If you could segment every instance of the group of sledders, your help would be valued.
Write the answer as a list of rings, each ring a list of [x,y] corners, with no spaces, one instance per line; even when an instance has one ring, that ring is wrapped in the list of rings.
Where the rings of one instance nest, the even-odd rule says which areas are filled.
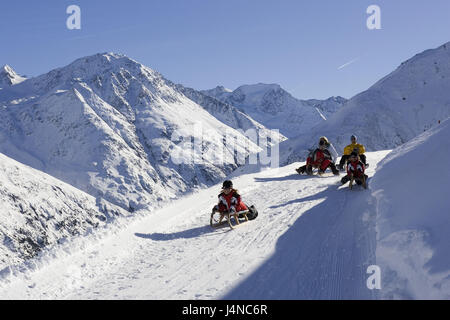
[[[357,137],[353,134],[351,137],[351,144],[344,148],[344,153],[337,167],[335,163],[337,158],[337,154],[336,150],[326,137],[321,137],[317,148],[309,153],[306,163],[307,164],[295,170],[300,174],[313,175],[313,169],[317,169],[319,175],[323,175],[327,169],[331,169],[334,175],[339,176],[341,171],[346,171],[346,176],[340,180],[343,185],[350,182],[350,188],[355,183],[364,187],[367,188],[367,181],[368,177],[365,173],[365,171],[368,166],[365,154],[365,147],[357,142]]]
[[[313,170],[316,169],[319,175],[323,175],[329,168],[335,176],[339,176],[341,171],[345,171],[346,175],[341,180],[342,186],[350,181],[350,189],[355,183],[367,189],[367,182],[368,176],[364,173],[368,166],[365,154],[365,147],[358,143],[356,135],[351,135],[351,144],[344,148],[344,153],[338,165],[335,164],[338,157],[336,150],[326,137],[320,137],[318,148],[312,149],[307,158],[306,164],[295,170],[300,174],[313,175]],[[243,202],[239,193],[233,186],[232,181],[228,180],[223,183],[222,190],[218,197],[218,204],[213,208],[211,216],[211,227],[217,227],[221,225],[226,221],[232,229],[241,224],[240,218],[246,221],[257,219],[258,212],[254,206],[248,206]]]

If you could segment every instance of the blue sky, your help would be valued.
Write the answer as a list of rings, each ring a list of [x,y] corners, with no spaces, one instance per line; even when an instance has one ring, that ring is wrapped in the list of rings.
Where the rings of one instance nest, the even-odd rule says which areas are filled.
[[[325,98],[335,94],[349,98],[366,89],[382,77],[394,70],[403,61],[424,50],[437,47],[450,40],[450,0],[423,1],[399,0],[326,0],[160,0],[107,1],[103,0],[47,0],[33,1],[16,0],[0,2],[0,65],[9,64],[21,74],[35,76],[65,65],[80,57],[102,52],[115,52],[124,54],[160,72],[168,79],[196,89],[205,89],[221,85],[233,89],[243,84],[262,83],[278,83],[298,98]],[[66,8],[73,4],[80,5],[82,12],[82,30],[68,30]],[[367,6],[375,4],[381,7],[382,30],[369,30],[366,26]]]

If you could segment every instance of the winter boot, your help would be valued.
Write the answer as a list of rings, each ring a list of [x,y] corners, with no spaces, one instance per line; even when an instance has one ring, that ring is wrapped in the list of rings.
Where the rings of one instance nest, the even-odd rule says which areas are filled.
[[[344,185],[350,181],[350,177],[348,176],[346,176],[342,178],[341,181],[342,185]]]
[[[305,173],[306,167],[307,166],[303,166],[301,167],[297,169],[296,168],[297,173],[299,173],[301,175]]]
[[[335,164],[333,163],[329,165],[331,166],[330,167],[332,171],[335,176],[339,176],[340,174],[339,170],[337,169]]]

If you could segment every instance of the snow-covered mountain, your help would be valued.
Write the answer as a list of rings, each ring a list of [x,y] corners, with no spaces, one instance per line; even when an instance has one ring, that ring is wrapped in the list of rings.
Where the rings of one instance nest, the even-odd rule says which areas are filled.
[[[304,100],[303,102],[313,107],[317,108],[317,109],[326,119],[330,118],[333,114],[340,110],[340,109],[348,100],[342,97],[338,96],[336,97],[331,97],[325,100],[312,99],[308,100]]]
[[[80,59],[65,67],[57,69],[38,77],[26,80],[0,91],[0,152],[21,162],[50,174],[98,198],[104,199],[132,211],[145,207],[151,208],[158,206],[160,201],[167,200],[194,188],[214,184],[238,167],[240,161],[234,152],[234,148],[242,158],[261,149],[240,133],[221,122],[196,103],[189,99],[158,73],[127,57],[114,54],[99,54]],[[233,143],[224,144],[225,133],[238,137]],[[203,140],[193,148],[191,142],[200,135]]]
[[[273,132],[237,108],[212,96],[196,90],[179,85],[176,85],[177,89],[190,99],[197,103],[217,119],[229,126],[235,129],[240,129],[244,131],[251,130],[255,130],[262,136],[271,136],[271,143],[278,143],[288,139],[281,134],[282,133]]]
[[[289,138],[295,137],[300,133],[307,132],[314,126],[326,120],[330,115],[338,110],[346,100],[340,97],[331,98],[325,101],[315,100],[300,100],[295,98],[277,84],[263,84],[259,84],[242,86],[233,91],[231,91],[220,86],[213,89],[202,91],[206,94],[236,107],[266,127],[272,129],[279,129],[282,134]]]
[[[111,217],[119,215],[127,215],[127,211],[106,202],[98,203],[98,200],[91,196],[42,172],[31,168],[1,154],[0,155],[0,242],[0,277],[4,268],[19,264],[27,259],[34,257],[44,248],[59,243],[66,238],[78,235],[83,235],[91,229],[104,225]]]
[[[216,86],[218,87],[208,90],[203,90],[204,93],[212,97],[214,97],[221,101],[226,101],[229,96],[232,95],[233,91],[233,90],[226,88],[223,86]]]
[[[284,157],[280,163],[289,163],[304,159],[307,148],[321,136],[326,135],[341,152],[344,146],[350,143],[350,137],[353,133],[358,136],[360,141],[370,150],[392,149],[412,139],[450,116],[450,46],[450,42],[436,49],[428,50],[401,64],[399,68],[379,81],[366,91],[352,98],[325,123],[320,124],[313,128],[310,133],[304,134],[281,144],[280,151]]]
[[[26,80],[27,79],[17,74],[10,66],[6,65],[1,68],[0,69],[0,90],[5,87],[8,87],[22,82]]]

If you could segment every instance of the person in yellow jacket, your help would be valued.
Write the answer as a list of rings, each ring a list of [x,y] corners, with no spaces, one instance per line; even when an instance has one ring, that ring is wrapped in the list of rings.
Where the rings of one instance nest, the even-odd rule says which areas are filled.
[[[352,135],[351,140],[351,144],[344,148],[344,154],[342,157],[340,161],[339,168],[342,170],[344,168],[345,164],[353,152],[356,152],[359,156],[364,165],[367,165],[365,153],[365,147],[361,144],[357,143],[357,137],[354,135]]]

